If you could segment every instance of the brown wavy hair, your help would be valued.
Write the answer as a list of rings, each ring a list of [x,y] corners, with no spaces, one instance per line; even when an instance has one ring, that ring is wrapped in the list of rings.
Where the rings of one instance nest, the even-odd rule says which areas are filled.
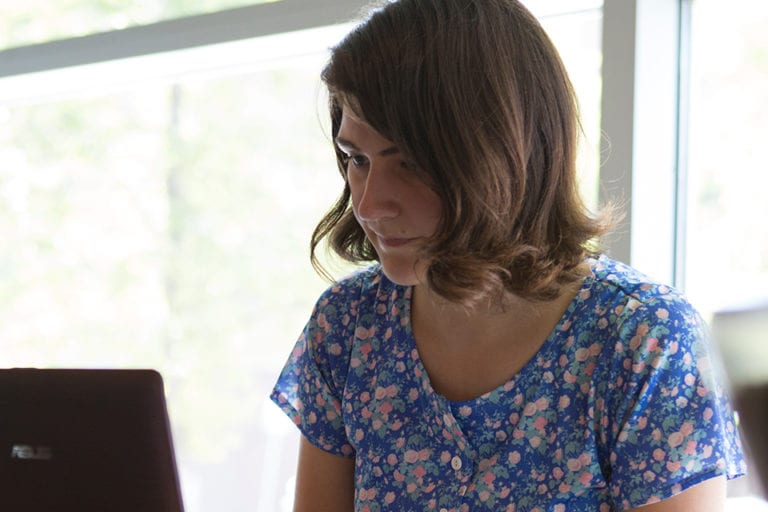
[[[549,300],[558,296],[563,286],[582,278],[581,263],[598,251],[596,240],[609,227],[609,212],[591,216],[580,197],[576,173],[576,157],[580,123],[574,90],[556,49],[534,16],[516,0],[397,0],[372,10],[368,17],[334,48],[321,76],[328,89],[332,136],[338,134],[343,108],[352,108],[380,133],[394,142],[403,154],[418,165],[442,201],[443,215],[437,231],[421,257],[428,262],[427,286],[448,300],[469,305],[490,294],[513,294],[531,300]],[[317,225],[311,240],[312,263],[322,273],[316,254],[319,243],[327,237],[333,252],[352,262],[377,261],[377,254],[353,215],[348,184],[337,201]],[[336,149],[339,171],[346,176],[342,154]]]

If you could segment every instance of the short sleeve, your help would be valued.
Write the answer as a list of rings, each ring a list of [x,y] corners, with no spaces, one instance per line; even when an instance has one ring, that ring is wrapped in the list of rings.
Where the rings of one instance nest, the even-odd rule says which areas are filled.
[[[680,297],[668,301],[654,300],[643,304],[632,300],[626,307],[627,320],[622,324],[614,355],[614,386],[608,404],[610,427],[610,477],[611,489],[617,508],[623,510],[663,500],[714,476],[723,475],[733,478],[745,472],[741,446],[731,407],[724,388],[717,358],[712,349],[705,323],[694,309]]]
[[[347,438],[343,421],[342,400],[349,359],[349,337],[346,332],[349,319],[345,318],[344,293],[338,286],[325,292],[318,301],[309,320],[288,359],[274,387],[270,397],[297,426],[305,437],[314,445],[332,454],[350,457],[355,454]]]

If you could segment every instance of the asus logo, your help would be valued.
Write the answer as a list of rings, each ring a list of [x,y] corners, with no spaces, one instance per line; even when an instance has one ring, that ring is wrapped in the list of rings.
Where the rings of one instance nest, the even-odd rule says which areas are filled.
[[[50,460],[53,456],[52,448],[48,446],[34,446],[17,444],[12,446],[11,454],[11,458],[25,460]]]

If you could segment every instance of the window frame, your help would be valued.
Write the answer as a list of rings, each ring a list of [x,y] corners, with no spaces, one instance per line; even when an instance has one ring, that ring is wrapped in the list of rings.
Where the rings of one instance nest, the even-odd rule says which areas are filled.
[[[282,33],[327,26],[352,20],[365,4],[359,0],[284,0],[277,2],[253,5],[169,20],[124,29],[12,48],[0,51],[0,78],[83,65],[182,50]]]
[[[608,253],[661,280],[683,289],[685,284],[685,216],[687,200],[687,111],[691,0],[605,0],[603,16],[603,87],[601,121],[600,204],[611,203],[623,207],[624,217],[606,243]]]

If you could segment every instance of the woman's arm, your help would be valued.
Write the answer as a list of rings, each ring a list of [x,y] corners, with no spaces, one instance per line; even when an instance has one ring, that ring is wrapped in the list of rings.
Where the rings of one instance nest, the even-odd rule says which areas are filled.
[[[342,457],[328,453],[315,446],[302,436],[300,444],[294,508],[294,512],[352,512],[354,507],[354,459]]]
[[[726,478],[722,476],[704,481],[669,499],[653,504],[633,509],[627,512],[723,512],[725,507],[726,493]]]

